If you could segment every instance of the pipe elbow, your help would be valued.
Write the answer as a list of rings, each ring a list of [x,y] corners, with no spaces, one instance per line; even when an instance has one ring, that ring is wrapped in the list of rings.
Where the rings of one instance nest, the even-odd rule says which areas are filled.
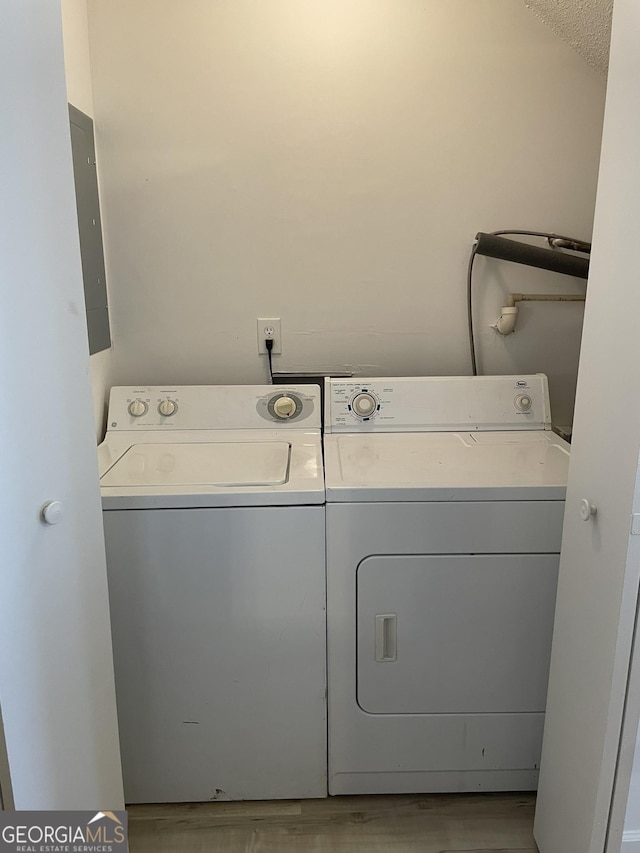
[[[518,310],[518,306],[504,306],[501,310],[501,314],[493,328],[502,335],[507,335],[513,333],[516,325]]]

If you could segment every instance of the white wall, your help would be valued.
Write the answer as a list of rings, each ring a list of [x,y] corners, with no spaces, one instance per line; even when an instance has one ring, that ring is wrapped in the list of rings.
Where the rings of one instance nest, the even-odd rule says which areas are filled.
[[[66,84],[68,101],[90,117],[94,116],[89,47],[87,0],[62,0],[62,10]],[[105,409],[108,392],[111,385],[112,350],[108,349],[90,356],[90,372],[92,388],[94,416],[97,441],[101,440],[104,431]]]
[[[95,104],[110,278],[115,382],[254,382],[266,379],[265,363],[256,353],[256,316],[281,316],[284,348],[276,369],[349,369],[361,374],[456,374],[470,371],[466,332],[465,279],[467,258],[476,231],[510,227],[552,230],[590,238],[604,96],[604,80],[523,5],[507,0],[239,0],[135,0],[89,0],[89,15]],[[582,307],[526,308],[517,334],[507,341],[482,333],[482,363],[493,372],[546,370],[551,374],[557,422],[570,420]],[[480,327],[496,319],[506,289],[565,289],[564,278],[479,260]]]
[[[91,118],[94,114],[91,75],[88,28],[87,0],[61,0],[65,62],[65,72],[68,101]]]

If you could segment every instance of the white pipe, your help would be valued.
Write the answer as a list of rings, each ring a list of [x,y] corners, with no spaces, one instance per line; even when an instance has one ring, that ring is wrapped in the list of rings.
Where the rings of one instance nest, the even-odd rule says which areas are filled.
[[[509,295],[507,305],[513,307],[516,302],[531,301],[565,302],[576,301],[585,301],[585,294],[541,294],[533,293],[529,294],[515,293]]]
[[[506,335],[514,333],[516,324],[518,311],[517,302],[532,301],[562,302],[585,301],[585,296],[577,294],[529,294],[516,293],[508,295],[508,304],[501,309],[501,315],[491,327],[501,334]]]
[[[501,314],[492,328],[495,328],[501,335],[507,335],[514,332],[518,313],[518,308],[514,306],[504,306],[501,311]]]

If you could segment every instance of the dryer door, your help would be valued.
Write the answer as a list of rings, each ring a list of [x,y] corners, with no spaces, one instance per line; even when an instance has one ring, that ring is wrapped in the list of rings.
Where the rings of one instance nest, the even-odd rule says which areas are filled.
[[[429,555],[370,556],[360,563],[357,574],[358,703],[364,711],[379,714],[543,713],[545,708],[559,559],[558,555]]]

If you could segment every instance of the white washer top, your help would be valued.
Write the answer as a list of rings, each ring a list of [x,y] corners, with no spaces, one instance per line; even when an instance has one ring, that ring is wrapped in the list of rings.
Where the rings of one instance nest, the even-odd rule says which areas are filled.
[[[109,427],[105,440],[98,449],[103,509],[224,507],[318,504],[324,503],[324,486],[319,418],[320,404],[319,389],[312,386],[279,387],[269,386],[185,386],[178,388],[112,388],[108,419]]]
[[[328,380],[326,392],[325,476],[328,502],[399,501],[530,500],[564,500],[569,465],[569,445],[551,431],[546,376],[530,377],[451,377],[399,379]],[[362,395],[367,395],[364,406],[357,410]]]

